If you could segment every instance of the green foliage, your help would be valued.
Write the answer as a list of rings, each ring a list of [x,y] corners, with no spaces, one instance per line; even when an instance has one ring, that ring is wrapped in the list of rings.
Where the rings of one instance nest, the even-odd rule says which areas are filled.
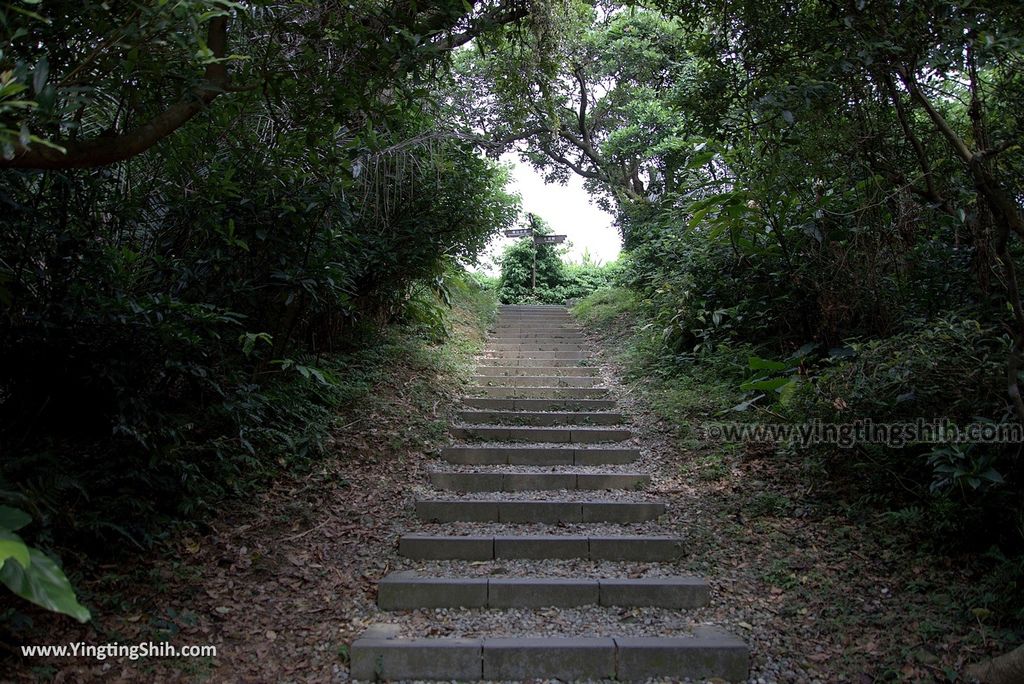
[[[928,460],[934,471],[934,478],[930,487],[932,492],[946,494],[955,489],[962,495],[984,492],[997,485],[1004,483],[1004,479],[994,466],[996,456],[990,451],[985,452],[981,449],[976,449],[974,444],[963,445],[953,444],[948,446],[939,447],[932,450]],[[976,451],[983,452],[980,457],[975,454]]]
[[[16,532],[31,522],[31,516],[19,509],[0,505],[0,580],[11,592],[24,599],[52,611],[69,615],[82,622],[88,621],[91,617],[89,611],[79,603],[70,582],[56,563],[42,551],[27,546]]]
[[[629,316],[635,312],[638,306],[637,298],[632,290],[621,287],[609,287],[596,290],[592,293],[578,302],[573,309],[574,316],[587,323],[604,325],[621,316]]]
[[[823,366],[809,383],[803,384],[793,406],[795,415],[806,414],[840,421],[850,416],[877,420],[912,420],[918,417],[944,418],[963,424],[978,416],[1005,417],[1006,406],[1003,383],[1005,354],[1008,343],[1005,336],[994,326],[982,324],[963,315],[952,314],[930,321],[907,321],[908,332],[852,344],[823,361]]]
[[[790,3],[785,10],[754,0],[673,0],[605,12],[574,2],[552,40],[558,47],[547,70],[525,69],[504,45],[455,63],[468,120],[478,122],[553,180],[578,173],[594,198],[616,213],[626,250],[616,290],[595,294],[578,309],[587,319],[622,331],[621,309],[636,307],[626,355],[633,375],[642,376],[659,412],[680,418],[745,409],[743,420],[852,422],[934,420],[1001,423],[1024,420],[1020,395],[1024,318],[1017,272],[1024,256],[1020,187],[1024,186],[1024,151],[1019,141],[1024,100],[1024,12],[1019,1],[920,0],[896,3]],[[941,446],[914,444],[902,449],[867,443],[841,455],[823,447],[802,454],[837,492],[848,485],[876,506],[928,510],[931,538],[953,547],[998,544],[1012,560],[1024,556],[1024,529],[1019,524],[1024,479],[1015,445]]]
[[[506,247],[500,259],[501,275],[498,284],[500,301],[507,304],[533,303],[554,304],[564,304],[568,301],[579,299],[610,284],[618,271],[618,263],[601,265],[592,260],[587,253],[580,262],[566,263],[564,259],[566,248],[545,244],[535,245],[531,237],[521,239]],[[536,235],[546,235],[552,232],[543,220],[535,217],[537,224]]]
[[[511,304],[533,302],[549,304],[564,304],[563,288],[566,284],[566,275],[562,261],[557,249],[551,245],[534,245],[532,238],[528,237],[519,240],[505,248],[500,260],[501,272],[499,291],[502,303]]]
[[[507,170],[482,156],[470,129],[461,128],[443,94],[450,88],[450,40],[485,35],[523,15],[505,12],[499,3],[442,2],[411,10],[400,3],[357,2],[338,7],[290,1],[268,8],[211,0],[136,5],[100,2],[18,2],[0,7],[0,166],[16,166],[50,144],[85,153],[69,168],[4,168],[0,186],[0,497],[34,512],[33,543],[68,555],[117,553],[158,543],[175,520],[213,515],[221,501],[264,484],[285,468],[304,469],[324,455],[335,411],[369,392],[387,365],[413,348],[445,341],[455,324],[449,307],[470,301],[479,316],[493,303],[459,273],[518,213],[518,199],[506,191]],[[111,158],[87,153],[119,145],[184,107],[192,112],[155,139]],[[48,581],[4,567],[11,584],[38,598],[56,587],[55,574],[40,556]],[[227,51],[216,55],[216,24],[227,22]],[[25,555],[5,536],[4,549]]]

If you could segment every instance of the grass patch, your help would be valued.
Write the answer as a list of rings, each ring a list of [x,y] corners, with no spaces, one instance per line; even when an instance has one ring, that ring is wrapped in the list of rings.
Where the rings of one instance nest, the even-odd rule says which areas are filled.
[[[573,314],[586,324],[596,324],[605,325],[617,319],[632,320],[639,303],[635,294],[630,289],[619,287],[613,287],[598,290],[578,302],[573,309]]]
[[[720,453],[706,453],[698,455],[696,465],[696,471],[698,476],[701,480],[709,482],[721,480],[727,478],[731,469],[723,457]]]

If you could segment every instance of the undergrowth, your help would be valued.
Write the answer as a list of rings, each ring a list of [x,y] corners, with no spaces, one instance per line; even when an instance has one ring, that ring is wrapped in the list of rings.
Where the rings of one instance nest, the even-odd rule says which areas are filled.
[[[789,443],[737,442],[710,439],[705,427],[711,423],[793,423],[814,420],[855,420],[861,414],[885,421],[946,410],[946,415],[970,416],[970,408],[991,404],[989,387],[979,379],[972,381],[970,395],[954,391],[966,375],[949,372],[960,349],[975,349],[970,367],[973,377],[996,371],[999,338],[976,324],[936,321],[911,333],[857,347],[854,354],[796,370],[794,399],[750,402],[751,360],[771,355],[771,348],[729,341],[681,354],[668,345],[662,328],[652,323],[650,304],[626,287],[601,289],[578,303],[573,312],[584,324],[602,335],[623,367],[625,378],[639,391],[656,416],[672,426],[682,466],[697,479],[715,486],[746,487],[735,476],[753,467],[759,480],[769,472],[778,486],[799,492],[792,501],[785,491],[751,492],[740,509],[753,517],[794,507],[796,498],[819,516],[839,515],[884,547],[895,545],[909,552],[962,559],[964,571],[977,579],[960,599],[966,620],[986,619],[997,628],[1018,630],[1024,622],[1024,560],[1019,541],[1024,531],[1024,522],[1013,486],[994,481],[982,490],[940,488],[933,484],[934,445],[911,445],[901,449],[866,443],[847,450],[831,445],[802,446]],[[914,408],[906,405],[914,400],[927,405]],[[978,370],[975,357],[985,361]]]
[[[301,361],[307,372],[278,372],[269,381],[248,385],[224,404],[231,415],[212,413],[192,427],[191,438],[176,449],[140,466],[137,452],[123,448],[125,444],[97,442],[80,449],[80,458],[57,469],[51,452],[6,459],[0,468],[0,491],[33,514],[34,521],[27,531],[34,543],[57,553],[73,571],[72,578],[95,574],[99,565],[153,548],[186,530],[201,533],[228,501],[237,501],[265,487],[283,475],[299,476],[314,469],[332,453],[343,460],[346,446],[335,438],[340,429],[364,426],[375,411],[404,412],[394,420],[402,429],[381,438],[381,450],[388,452],[430,444],[442,437],[448,420],[437,417],[436,387],[464,383],[471,371],[471,361],[495,313],[496,294],[463,274],[447,280],[444,296],[413,294],[420,299],[399,322],[364,334],[357,347]],[[409,400],[399,408],[377,402],[377,389],[400,377],[405,378],[395,391]],[[20,623],[25,605],[0,595],[0,626]]]

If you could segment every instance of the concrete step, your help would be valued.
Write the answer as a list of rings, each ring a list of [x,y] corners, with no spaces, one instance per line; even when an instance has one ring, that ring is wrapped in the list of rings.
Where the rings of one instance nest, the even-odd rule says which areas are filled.
[[[394,639],[364,635],[351,644],[351,678],[372,680],[518,680],[556,679],[566,681],[612,679],[622,681],[637,681],[660,678],[700,680],[714,678],[737,682],[746,680],[749,670],[749,650],[742,640],[716,630],[699,630],[691,637],[571,637],[454,639],[450,638]]]
[[[499,473],[494,472],[480,473],[473,473],[446,471],[430,471],[429,476],[431,484],[436,488],[449,491],[476,492],[555,490],[636,490],[650,483],[650,476],[642,473],[586,473],[541,471],[537,472]]]
[[[484,522],[531,523],[614,522],[618,523],[641,522],[655,519],[664,513],[667,507],[664,502],[641,502],[598,500],[586,501],[573,501],[552,499],[538,500],[512,500],[420,499],[415,502],[416,514],[421,520],[435,522]]]
[[[580,328],[580,323],[572,317],[564,316],[500,316],[496,318],[493,324],[495,326],[527,326],[525,327],[540,325],[565,325]]]
[[[521,359],[580,360],[585,360],[591,356],[590,352],[582,350],[535,351],[521,350],[513,350],[491,351],[484,350],[481,354],[480,358],[488,359],[492,358],[499,359]]]
[[[524,325],[515,324],[513,325],[499,325],[490,330],[490,336],[494,337],[509,336],[520,336],[526,334],[543,334],[548,335],[560,333],[573,333],[582,334],[582,329],[577,325],[561,324],[553,323],[552,324]]]
[[[449,430],[454,438],[468,440],[536,442],[575,443],[604,443],[625,441],[632,437],[631,430],[612,427],[579,427],[573,426],[557,427],[456,425]]]
[[[563,318],[569,320],[573,320],[571,313],[564,309],[560,310],[543,311],[529,310],[516,311],[508,310],[499,310],[496,318],[499,320],[525,318],[545,318],[549,317],[556,318]]]
[[[551,426],[558,425],[620,425],[624,419],[622,413],[612,412],[602,412],[566,411],[557,412],[465,410],[457,412],[461,423],[469,425],[487,424],[512,425]]]
[[[604,384],[604,379],[596,376],[568,376],[564,375],[548,376],[539,375],[535,376],[497,376],[475,375],[472,378],[473,383],[478,386],[534,387],[596,387]]]
[[[554,399],[512,398],[478,397],[464,397],[460,402],[467,407],[494,410],[522,410],[545,411],[593,411],[611,409],[615,407],[616,403],[613,399],[570,399],[566,398]]]
[[[572,559],[649,562],[674,562],[685,556],[685,542],[682,538],[669,536],[548,535],[446,536],[418,534],[408,534],[399,538],[399,554],[405,557],[420,560],[458,560],[485,561],[499,559]]]
[[[706,606],[709,601],[708,585],[703,579],[693,577],[615,578],[459,578],[419,576],[412,572],[396,572],[385,577],[378,583],[378,607],[383,610],[410,610],[426,608],[496,608],[572,607],[590,605],[688,609]]]
[[[507,376],[493,376],[475,375],[471,378],[473,387],[503,387],[526,388],[564,388],[575,387],[608,390],[604,378],[596,376],[557,375],[549,376],[537,375]]]
[[[575,332],[583,335],[583,329],[576,323],[569,321],[554,321],[502,322],[498,322],[488,331],[490,336],[496,336],[505,333],[515,334],[551,331],[551,330]]]
[[[587,448],[561,447],[488,447],[452,446],[442,450],[441,457],[450,463],[470,465],[497,465],[501,464],[516,465],[551,466],[560,465],[609,465],[630,463],[638,459],[640,454],[638,449],[597,447]]]
[[[526,341],[518,342],[488,342],[483,349],[484,353],[504,351],[580,351],[583,349],[583,343],[567,341],[569,342],[540,343],[542,342],[533,343]]]
[[[566,350],[571,351],[580,349],[586,344],[586,340],[568,340],[564,339],[544,340],[521,338],[505,338],[501,340],[489,339],[484,344],[485,348],[496,351],[517,351],[524,349],[531,351],[559,351]]]
[[[488,358],[477,358],[477,365],[512,367],[531,367],[539,365],[558,367],[597,367],[585,359],[533,359],[511,358],[487,357]]]
[[[493,329],[512,328],[529,328],[564,327],[582,330],[580,324],[576,321],[570,318],[559,317],[555,316],[549,316],[545,317],[530,317],[498,318],[493,325]]]
[[[553,310],[522,310],[518,311],[505,309],[498,310],[497,319],[499,320],[506,318],[535,317],[546,317],[550,316],[567,318],[571,319],[572,315],[567,309]]]
[[[478,366],[474,371],[476,375],[491,377],[511,377],[562,376],[595,377],[600,375],[600,368],[596,367],[572,366],[567,367],[545,366],[511,367],[507,366]]]
[[[533,333],[529,332],[504,335],[491,335],[488,339],[493,342],[500,343],[553,342],[571,342],[580,343],[586,339],[583,333],[568,331],[560,331],[548,334],[542,333]]]
[[[606,397],[608,393],[608,388],[546,387],[529,387],[499,386],[477,387],[471,386],[466,390],[472,392],[472,396],[495,398],[558,399],[600,399]]]

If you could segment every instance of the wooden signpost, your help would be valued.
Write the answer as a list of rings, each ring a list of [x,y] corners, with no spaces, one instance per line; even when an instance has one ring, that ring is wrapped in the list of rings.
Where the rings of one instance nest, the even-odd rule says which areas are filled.
[[[536,287],[536,265],[537,247],[540,245],[549,245],[560,244],[564,242],[567,236],[565,235],[539,235],[535,234],[535,217],[531,214],[527,214],[531,225],[525,228],[506,229],[504,232],[505,237],[512,238],[517,238],[531,236],[533,237],[533,260],[531,272],[531,290],[535,291]]]

